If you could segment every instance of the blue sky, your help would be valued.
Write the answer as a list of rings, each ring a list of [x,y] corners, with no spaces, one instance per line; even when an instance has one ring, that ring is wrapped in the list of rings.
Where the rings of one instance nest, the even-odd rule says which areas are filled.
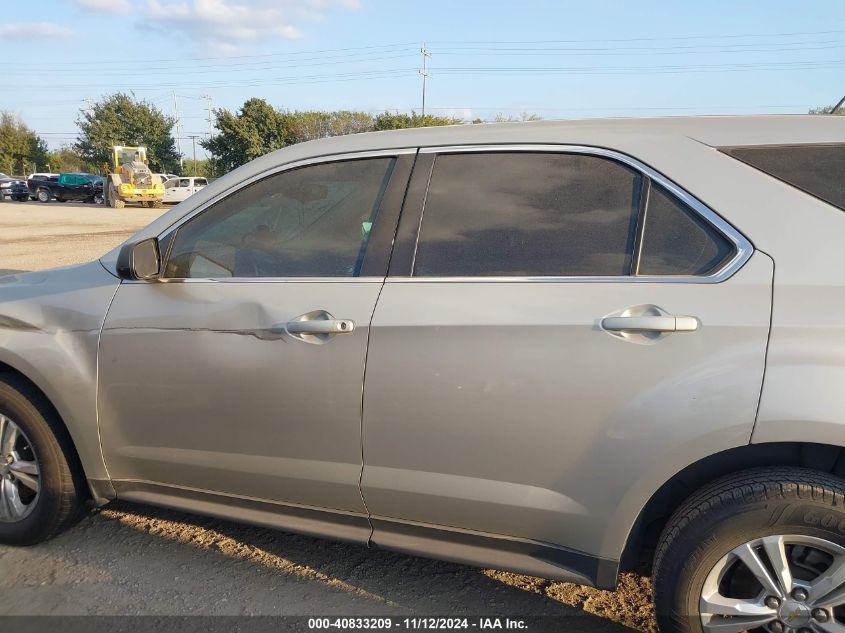
[[[54,146],[74,140],[75,120],[86,100],[129,89],[172,115],[177,93],[184,135],[208,133],[206,94],[214,106],[235,109],[248,97],[263,97],[277,107],[304,109],[419,110],[421,105],[420,46],[424,41],[431,52],[427,110],[469,118],[528,112],[550,118],[700,114],[805,112],[809,107],[834,103],[845,93],[845,3],[829,0],[804,3],[774,1],[571,1],[301,0],[4,0],[0,33],[0,57],[4,63],[0,108],[16,112]]]

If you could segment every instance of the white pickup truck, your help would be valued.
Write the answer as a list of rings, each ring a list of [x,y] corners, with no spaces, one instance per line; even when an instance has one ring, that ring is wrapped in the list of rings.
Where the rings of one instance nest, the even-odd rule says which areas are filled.
[[[174,204],[182,202],[191,195],[208,184],[207,179],[203,177],[179,177],[168,180],[164,184],[165,188],[164,203]]]

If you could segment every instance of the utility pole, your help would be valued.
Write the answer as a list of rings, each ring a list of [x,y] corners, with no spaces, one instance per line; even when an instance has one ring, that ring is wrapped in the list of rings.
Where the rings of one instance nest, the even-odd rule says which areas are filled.
[[[212,108],[213,110],[212,101],[212,97],[209,95],[202,95],[201,98],[206,100],[207,104],[207,113],[208,133],[208,137],[211,138],[212,134],[213,127],[212,118]]]
[[[189,135],[188,138],[192,139],[193,147],[193,176],[197,176],[197,170],[196,147],[196,139],[201,137],[198,135]]]
[[[177,96],[175,91],[173,91],[174,108],[176,123],[176,132],[177,150],[179,154],[180,168],[180,172],[184,171],[183,158],[181,148],[181,123],[179,113]]]
[[[209,95],[203,95],[203,97],[207,102],[207,110],[208,114],[207,118],[208,124],[208,137],[210,140],[213,135],[212,110],[212,97]],[[214,161],[210,159],[209,163],[211,170],[210,176],[214,177]]]
[[[422,76],[422,117],[425,117],[425,109],[426,95],[427,81],[429,74],[427,71],[427,60],[431,57],[431,53],[427,49],[424,42],[421,49],[422,59],[422,68],[419,72]]]

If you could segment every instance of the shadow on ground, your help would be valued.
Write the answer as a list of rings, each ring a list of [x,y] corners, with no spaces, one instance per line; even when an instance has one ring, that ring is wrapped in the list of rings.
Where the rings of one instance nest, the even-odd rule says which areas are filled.
[[[166,592],[162,600],[138,604],[129,613],[183,613],[337,615],[419,615],[537,617],[541,630],[614,632],[654,630],[649,583],[638,575],[624,575],[618,592],[609,592],[516,574],[486,570],[238,524],[129,503],[114,502],[47,547],[93,544],[92,556],[103,560],[118,559],[104,570],[112,577],[125,575],[139,588],[138,577],[152,573],[157,587]],[[186,611],[183,593],[195,596]],[[126,557],[127,545],[138,554]],[[139,555],[142,568],[132,570]]]

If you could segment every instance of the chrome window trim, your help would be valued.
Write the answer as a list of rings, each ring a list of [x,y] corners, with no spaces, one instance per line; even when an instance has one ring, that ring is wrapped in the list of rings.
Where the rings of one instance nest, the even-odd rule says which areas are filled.
[[[630,282],[639,283],[719,283],[731,277],[749,260],[754,250],[750,241],[728,222],[702,202],[659,172],[646,164],[624,153],[600,147],[562,144],[488,144],[480,145],[431,146],[420,148],[420,154],[450,154],[484,152],[520,152],[580,154],[607,158],[624,164],[644,175],[670,192],[688,206],[732,243],[736,254],[719,270],[707,276],[682,275],[674,276],[505,276],[494,277],[474,276],[448,277],[418,277],[396,276],[387,278],[388,283],[469,283],[535,282],[608,283]]]
[[[405,148],[373,150],[323,155],[274,166],[254,174],[238,183],[236,187],[222,192],[203,203],[169,226],[157,236],[160,241],[175,233],[179,228],[201,214],[215,204],[262,179],[293,169],[322,163],[371,158],[392,157],[417,153],[418,147],[407,147]],[[245,282],[249,283],[262,282],[297,282],[356,281],[369,279],[383,282],[384,277],[297,277],[293,278],[253,277],[230,277],[226,278],[161,278],[156,281],[171,283],[196,283]],[[165,266],[170,254],[168,251],[162,265]]]
[[[216,283],[220,284],[233,283],[376,283],[381,284],[385,281],[383,276],[360,276],[358,277],[247,277],[193,278],[160,278],[152,280],[122,280],[121,284],[138,284],[161,283],[175,284],[182,283]]]

